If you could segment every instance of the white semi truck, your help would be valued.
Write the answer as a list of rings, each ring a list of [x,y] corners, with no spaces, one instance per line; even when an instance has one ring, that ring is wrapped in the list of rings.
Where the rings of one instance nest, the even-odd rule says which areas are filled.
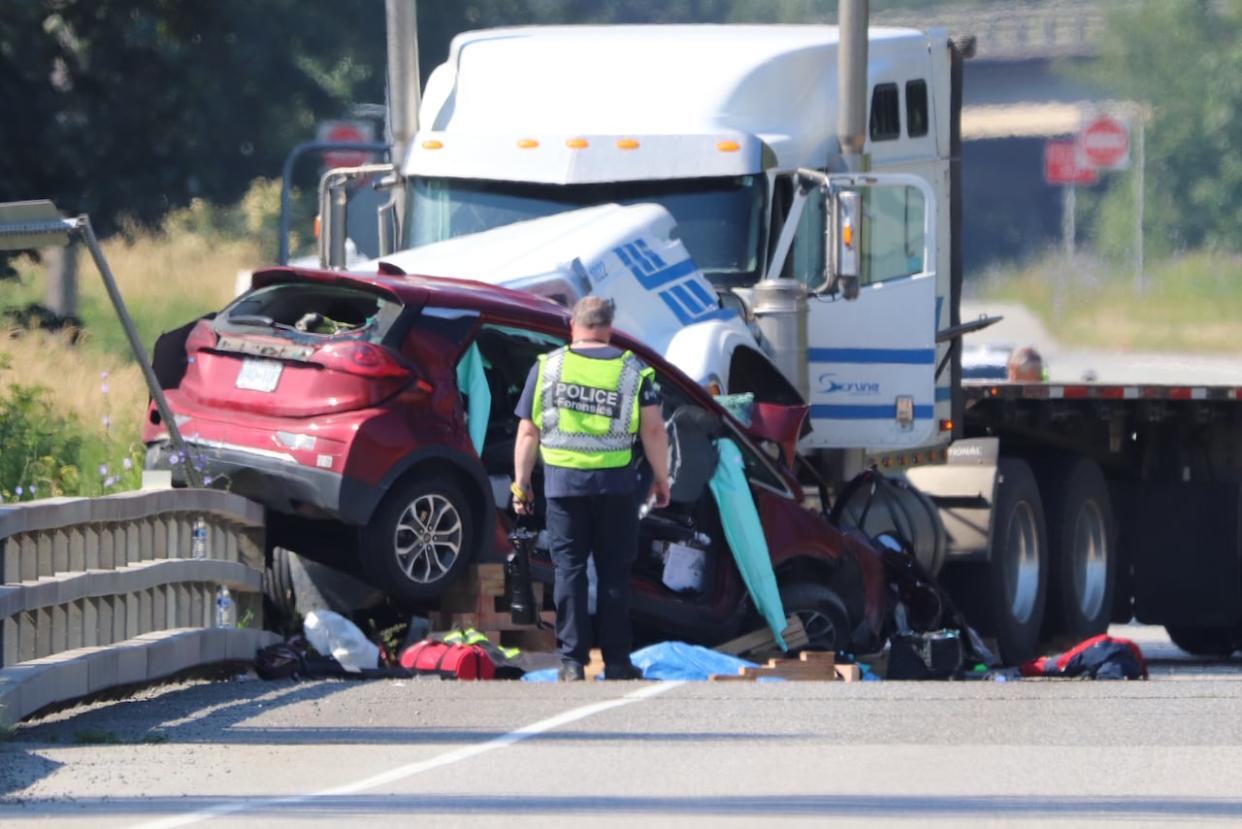
[[[620,326],[658,348],[690,376],[721,391],[809,405],[809,430],[800,443],[842,521],[863,522],[868,531],[899,527],[1010,662],[1027,658],[1051,638],[1081,638],[1130,617],[1167,626],[1178,644],[1196,653],[1228,654],[1242,644],[1242,389],[968,384],[961,382],[960,336],[987,321],[961,324],[959,160],[963,51],[943,33],[867,28],[865,2],[842,2],[842,26],[641,26],[496,29],[462,34],[419,94],[412,3],[389,0],[390,116],[395,166],[331,172],[323,180],[324,266],[344,267],[344,188],[352,179],[382,173],[395,198],[380,216],[383,260],[411,273],[478,279],[533,291],[567,303],[591,291],[617,297]]]

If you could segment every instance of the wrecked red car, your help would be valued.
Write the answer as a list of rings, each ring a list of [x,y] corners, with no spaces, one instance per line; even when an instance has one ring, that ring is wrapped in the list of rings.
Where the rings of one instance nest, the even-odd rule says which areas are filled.
[[[479,283],[391,274],[363,275],[275,267],[255,274],[252,289],[218,313],[161,337],[154,362],[191,457],[174,452],[155,406],[150,407],[144,429],[148,469],[171,469],[175,485],[184,485],[186,464],[196,464],[214,487],[224,487],[264,504],[269,512],[268,542],[353,573],[406,604],[431,603],[471,562],[502,560],[513,519],[508,500],[516,422],[512,411],[536,356],[564,344],[570,331],[566,309],[533,295]],[[718,441],[729,437],[740,453],[786,613],[800,615],[814,646],[865,652],[882,644],[888,595],[881,559],[863,536],[840,530],[820,512],[804,506],[804,491],[791,471],[803,410],[759,404],[745,426],[693,381],[641,344],[618,332],[615,339],[656,369],[676,468],[672,504],[643,518],[633,576],[633,616],[637,625],[691,641],[719,643],[756,624],[748,594],[722,529],[721,512],[708,486],[716,466]],[[667,580],[669,554],[692,556],[694,579]],[[536,549],[535,573],[550,580],[550,566]]]

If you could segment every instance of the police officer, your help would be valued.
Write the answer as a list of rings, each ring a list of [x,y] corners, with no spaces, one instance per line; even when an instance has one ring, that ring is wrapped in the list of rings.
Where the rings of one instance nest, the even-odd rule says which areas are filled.
[[[520,420],[515,447],[514,509],[521,515],[533,510],[532,475],[537,453],[543,458],[546,521],[555,573],[556,628],[562,663],[559,675],[562,680],[582,680],[591,645],[587,571],[588,557],[593,554],[598,579],[597,602],[601,648],[607,679],[637,679],[642,673],[630,663],[629,582],[631,565],[637,552],[638,507],[634,444],[637,437],[654,474],[647,501],[660,508],[669,501],[668,444],[652,370],[631,353],[610,345],[614,308],[611,300],[588,295],[573,307],[570,345],[541,356],[530,373],[515,413]]]

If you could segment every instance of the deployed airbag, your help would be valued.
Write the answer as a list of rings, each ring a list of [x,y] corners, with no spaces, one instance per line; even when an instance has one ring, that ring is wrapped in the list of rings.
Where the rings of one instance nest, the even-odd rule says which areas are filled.
[[[754,500],[746,478],[743,458],[737,445],[727,437],[718,441],[719,462],[709,485],[717,504],[725,536],[739,570],[757,609],[769,626],[778,645],[784,650],[788,649],[781,635],[787,621],[772,565],[766,539]]]

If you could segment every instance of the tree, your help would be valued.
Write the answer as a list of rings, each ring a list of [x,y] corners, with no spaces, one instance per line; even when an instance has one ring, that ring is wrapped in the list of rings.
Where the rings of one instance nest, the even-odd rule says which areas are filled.
[[[102,233],[115,229],[123,216],[147,224],[196,197],[224,203],[238,198],[253,178],[278,170],[289,147],[311,135],[316,120],[339,115],[350,100],[383,100],[383,5],[375,0],[341,0],[309,6],[292,0],[185,2],[174,0],[28,0],[9,4],[0,18],[0,97],[9,109],[0,121],[0,200],[52,197],[65,211],[90,212]]]
[[[1242,250],[1237,228],[1242,224],[1242,85],[1242,0],[1223,3],[1152,3],[1120,9],[1110,16],[1099,60],[1088,70],[1089,78],[1120,99],[1141,103],[1146,116],[1146,222],[1148,243],[1158,251],[1205,247],[1228,251]],[[1126,179],[1119,179],[1104,198],[1097,219],[1097,236],[1105,249],[1122,250],[1133,241],[1133,190]]]

